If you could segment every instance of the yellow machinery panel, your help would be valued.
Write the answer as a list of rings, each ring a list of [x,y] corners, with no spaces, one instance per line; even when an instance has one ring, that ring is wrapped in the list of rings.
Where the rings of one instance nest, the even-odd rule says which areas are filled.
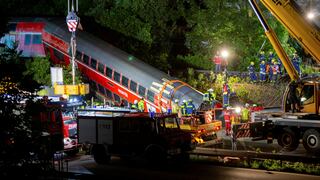
[[[89,93],[89,84],[80,84],[79,87],[79,91],[80,95],[90,94]]]
[[[65,86],[63,85],[55,85],[54,88],[54,94],[58,95],[62,95],[65,94]]]
[[[65,85],[65,94],[70,95],[79,95],[79,86],[77,85]]]

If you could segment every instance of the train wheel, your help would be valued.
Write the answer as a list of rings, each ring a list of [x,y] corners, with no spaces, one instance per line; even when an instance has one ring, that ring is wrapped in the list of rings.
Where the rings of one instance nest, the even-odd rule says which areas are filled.
[[[309,152],[314,153],[319,153],[320,151],[320,134],[317,130],[313,129],[309,129],[304,133],[303,138],[303,145],[305,149]]]
[[[284,128],[279,136],[277,140],[279,145],[282,146],[283,150],[286,151],[294,151],[299,145],[299,139],[297,135],[291,130],[293,129],[288,128]]]
[[[97,164],[105,164],[109,163],[111,158],[106,149],[103,145],[93,145],[92,150],[93,155],[94,159]]]

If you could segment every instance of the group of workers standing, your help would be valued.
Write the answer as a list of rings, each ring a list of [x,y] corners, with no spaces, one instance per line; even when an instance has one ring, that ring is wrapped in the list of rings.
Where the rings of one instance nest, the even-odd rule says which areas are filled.
[[[261,79],[258,79],[256,74],[255,63],[251,62],[249,66],[247,68],[249,73],[250,81],[252,82],[256,82],[258,81],[263,82],[270,81],[268,82],[273,82],[277,81],[280,75],[284,74],[284,71],[283,66],[280,60],[275,58],[275,56],[273,52],[269,52],[268,58],[262,50],[259,55],[259,62],[260,60],[259,69],[259,78]],[[301,70],[300,66],[301,64],[301,60],[298,56],[296,52],[295,51],[292,58],[292,62],[299,75],[301,75]]]

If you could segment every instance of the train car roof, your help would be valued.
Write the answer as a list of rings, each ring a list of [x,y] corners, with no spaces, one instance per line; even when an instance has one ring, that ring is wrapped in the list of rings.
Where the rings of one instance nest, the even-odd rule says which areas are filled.
[[[147,64],[142,61],[135,58],[134,60],[130,61],[128,59],[129,54],[100,39],[90,34],[83,31],[78,30],[76,36],[77,46],[77,50],[84,53],[101,62],[112,68],[116,71],[133,80],[140,83],[142,85],[147,88],[151,85],[152,82],[160,82],[161,78],[172,79],[167,74]],[[58,19],[51,19],[46,21],[46,25],[45,27],[46,31],[55,35],[67,42],[70,42],[71,33],[68,30],[65,21]]]

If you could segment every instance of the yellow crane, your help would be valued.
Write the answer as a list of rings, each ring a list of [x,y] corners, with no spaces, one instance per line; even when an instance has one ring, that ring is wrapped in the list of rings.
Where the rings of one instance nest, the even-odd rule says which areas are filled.
[[[291,0],[261,0],[262,4],[276,17],[289,32],[316,61],[318,63],[320,63],[320,35],[317,27],[312,24],[305,19],[301,14],[296,3]],[[319,116],[320,106],[320,76],[308,77],[300,79],[298,74],[288,56],[281,45],[276,35],[265,19],[260,9],[256,0],[248,0],[252,8],[257,16],[259,20],[262,25],[266,35],[276,52],[289,75],[292,80],[299,80],[299,84],[301,88],[300,101],[301,99],[301,111],[304,113],[314,114]],[[283,108],[286,113],[291,110],[290,104],[288,102],[289,90],[288,86],[283,97]]]

